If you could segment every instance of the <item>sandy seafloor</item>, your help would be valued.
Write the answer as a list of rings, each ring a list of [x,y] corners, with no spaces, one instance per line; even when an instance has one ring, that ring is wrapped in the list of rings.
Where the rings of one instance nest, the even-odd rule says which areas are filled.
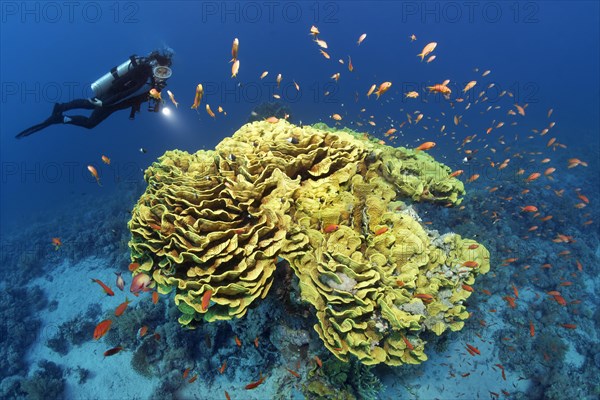
[[[102,313],[111,313],[122,302],[125,295],[117,290],[112,297],[106,296],[100,289],[88,284],[92,277],[107,276],[107,259],[92,257],[74,264],[64,261],[48,268],[54,270],[52,282],[43,276],[34,280],[30,284],[40,286],[47,292],[49,301],[56,300],[59,305],[55,311],[47,311],[41,314],[42,324],[39,336],[28,352],[27,361],[32,364],[45,359],[74,368],[79,367],[93,371],[89,380],[81,385],[74,370],[66,374],[65,398],[79,399],[90,398],[102,398],[150,399],[157,381],[140,376],[131,367],[132,352],[124,351],[110,358],[103,357],[102,353],[109,348],[102,340],[97,342],[92,340],[73,348],[63,357],[46,346],[46,339],[56,334],[60,324],[77,317],[92,303],[102,304]],[[502,381],[499,370],[490,367],[497,362],[496,354],[498,350],[490,340],[478,340],[471,334],[464,332],[442,353],[429,352],[429,359],[412,382],[399,382],[398,376],[389,373],[382,381],[388,389],[381,393],[381,398],[389,399],[406,398],[424,399],[435,398],[473,398],[473,391],[480,393],[499,392],[506,388],[514,392],[515,386],[511,387]],[[272,382],[290,378],[285,368],[275,368],[271,373],[268,380],[255,392],[244,391],[242,382],[251,381],[252,377],[237,376],[233,381],[223,376],[208,385],[201,377],[195,383],[184,386],[179,395],[183,398],[205,399],[224,398],[223,391],[227,390],[232,398],[255,399],[275,398],[277,393]],[[475,358],[468,355],[464,348],[468,341],[476,341],[483,356]],[[448,370],[458,374],[471,373],[460,380],[461,386],[448,380]],[[568,359],[574,364],[582,364],[582,356],[572,350]],[[497,322],[486,332],[490,336],[504,324]],[[516,383],[516,389],[524,391],[528,383],[526,379]],[[144,295],[130,304],[133,308],[138,301],[150,302],[149,295]],[[519,375],[507,370],[507,381],[514,381]],[[288,398],[304,398],[299,392],[291,390]],[[397,368],[397,374],[402,375],[402,368]]]

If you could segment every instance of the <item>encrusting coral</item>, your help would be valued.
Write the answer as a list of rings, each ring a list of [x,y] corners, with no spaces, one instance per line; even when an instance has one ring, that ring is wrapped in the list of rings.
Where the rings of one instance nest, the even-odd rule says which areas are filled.
[[[134,274],[148,273],[163,295],[175,289],[175,301],[181,311],[180,324],[191,327],[203,320],[208,322],[242,317],[256,299],[265,297],[271,287],[278,257],[285,259],[299,278],[302,299],[315,307],[318,323],[314,326],[325,346],[340,360],[347,361],[352,354],[363,363],[397,365],[426,361],[422,332],[432,331],[439,335],[447,329],[460,330],[469,314],[462,303],[469,297],[476,275],[489,271],[489,252],[481,245],[452,233],[443,235],[426,227],[412,208],[399,200],[431,201],[449,205],[458,205],[465,190],[462,182],[450,176],[451,170],[423,152],[381,145],[354,132],[336,131],[325,127],[298,127],[280,119],[277,123],[259,122],[244,125],[232,137],[224,139],[213,151],[199,151],[194,154],[178,151],[168,151],[146,170],[147,189],[134,208],[130,223],[132,260],[140,264]]]

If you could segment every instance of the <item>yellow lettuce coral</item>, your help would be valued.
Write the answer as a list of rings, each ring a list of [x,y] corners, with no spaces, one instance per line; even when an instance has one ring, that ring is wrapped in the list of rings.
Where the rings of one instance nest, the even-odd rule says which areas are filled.
[[[225,139],[212,151],[200,151],[194,154],[177,151],[169,151],[146,171],[147,189],[135,208],[130,222],[132,258],[141,265],[138,271],[150,273],[162,293],[176,289],[175,300],[182,314],[179,320],[182,325],[192,326],[200,320],[211,321],[243,316],[254,299],[265,297],[272,284],[276,257],[285,258],[298,278],[302,298],[315,308],[318,322],[315,328],[327,348],[343,361],[352,354],[366,364],[385,363],[391,365],[423,362],[426,358],[421,333],[427,330],[440,334],[447,329],[460,330],[468,314],[463,304],[476,275],[489,271],[489,254],[484,247],[453,233],[442,235],[425,227],[412,207],[400,202],[398,198],[459,204],[464,190],[462,182],[449,176],[451,170],[423,152],[380,145],[354,133],[295,126],[280,120],[274,124],[259,122],[245,125],[230,138]]]

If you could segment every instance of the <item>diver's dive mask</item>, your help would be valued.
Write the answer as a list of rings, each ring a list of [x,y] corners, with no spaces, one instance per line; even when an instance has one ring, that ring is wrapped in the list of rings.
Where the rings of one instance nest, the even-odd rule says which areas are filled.
[[[162,84],[162,83],[172,76],[172,71],[169,67],[165,66],[159,66],[161,65],[153,67],[153,72],[154,82],[158,85]]]

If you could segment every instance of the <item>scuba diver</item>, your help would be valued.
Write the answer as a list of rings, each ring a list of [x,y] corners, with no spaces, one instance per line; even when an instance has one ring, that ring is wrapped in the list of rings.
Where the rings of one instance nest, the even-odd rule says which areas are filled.
[[[173,52],[169,50],[162,52],[154,51],[146,57],[139,57],[134,55],[90,85],[95,97],[84,99],[78,99],[65,103],[55,103],[51,116],[41,123],[33,126],[16,135],[18,139],[28,136],[54,124],[66,124],[79,126],[92,129],[116,111],[131,108],[129,119],[134,119],[135,113],[139,112],[142,103],[149,102],[148,111],[159,112],[161,103],[160,93],[167,84],[167,80],[172,74],[170,67]],[[62,113],[74,109],[82,109],[93,110],[89,117],[79,115],[67,116]]]

